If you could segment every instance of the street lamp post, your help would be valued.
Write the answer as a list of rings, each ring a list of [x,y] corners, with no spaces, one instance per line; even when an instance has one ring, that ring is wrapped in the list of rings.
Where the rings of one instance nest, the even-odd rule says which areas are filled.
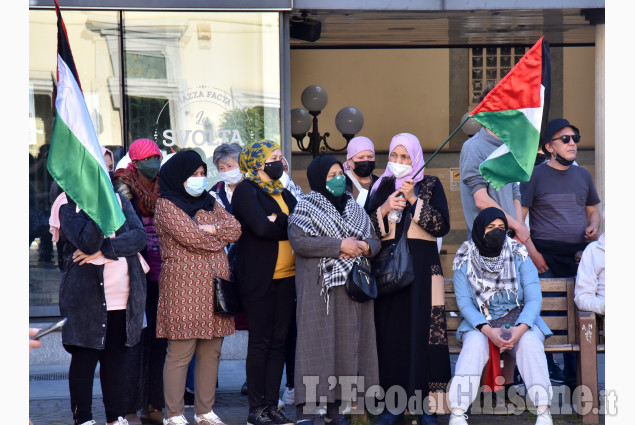
[[[296,139],[298,146],[301,151],[310,151],[314,158],[321,153],[329,150],[337,152],[342,151],[346,148],[351,139],[362,129],[364,122],[361,112],[357,109],[353,107],[345,107],[340,110],[337,115],[335,121],[337,128],[346,140],[346,145],[342,148],[336,149],[328,145],[327,137],[331,137],[329,131],[321,135],[318,129],[318,121],[317,117],[325,107],[328,101],[328,97],[326,92],[321,86],[313,85],[306,88],[303,92],[301,98],[302,104],[306,109],[300,108],[296,108],[291,111],[291,123],[292,135]],[[305,146],[304,139],[308,134],[309,138],[308,146]]]

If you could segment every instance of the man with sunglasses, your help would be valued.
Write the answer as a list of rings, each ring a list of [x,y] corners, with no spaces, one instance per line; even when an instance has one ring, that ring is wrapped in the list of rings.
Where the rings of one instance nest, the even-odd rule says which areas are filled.
[[[571,277],[577,274],[576,252],[583,251],[588,243],[597,240],[600,223],[600,214],[597,206],[600,202],[591,174],[585,168],[573,165],[577,154],[577,145],[581,137],[578,129],[562,117],[549,122],[541,140],[541,145],[544,152],[550,155],[550,160],[534,167],[530,181],[520,185],[523,220],[529,214],[530,237],[533,243],[528,245],[529,254],[539,272],[539,277]],[[553,382],[563,381],[571,387],[575,386],[575,355],[571,352],[564,356],[565,364],[563,377],[556,365],[551,354],[546,355]]]

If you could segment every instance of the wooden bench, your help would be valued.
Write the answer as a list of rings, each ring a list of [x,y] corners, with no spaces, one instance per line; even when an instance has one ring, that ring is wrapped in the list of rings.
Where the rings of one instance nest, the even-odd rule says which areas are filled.
[[[562,335],[554,335],[545,340],[545,352],[553,353],[562,352],[579,352],[577,369],[578,377],[577,381],[578,385],[586,385],[591,391],[593,402],[591,411],[583,416],[583,424],[599,423],[598,407],[599,403],[597,376],[597,351],[604,352],[603,334],[598,331],[598,321],[594,313],[584,312],[578,312],[574,302],[574,280],[570,278],[541,278],[540,282],[543,293],[550,292],[566,293],[566,296],[548,297],[543,297],[542,304],[542,314],[546,311],[554,311],[565,312],[566,316],[541,316],[552,331],[561,331]],[[462,350],[456,339],[456,331],[461,321],[460,314],[456,300],[452,279],[445,279],[445,299],[449,353],[458,354]],[[603,317],[601,322],[603,326]]]

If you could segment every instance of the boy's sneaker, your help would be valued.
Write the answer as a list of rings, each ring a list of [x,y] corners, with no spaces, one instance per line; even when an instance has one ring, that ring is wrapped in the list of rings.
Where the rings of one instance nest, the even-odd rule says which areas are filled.
[[[225,425],[219,417],[212,411],[209,412],[200,416],[195,414],[194,418],[197,424],[202,425]]]
[[[94,420],[90,420],[88,421],[87,421],[79,425],[96,425],[96,422]]]
[[[164,418],[163,420],[163,424],[166,425],[188,425],[189,423],[185,417],[185,416],[181,414],[182,415],[176,415],[169,418]]]
[[[271,420],[273,425],[294,425],[293,421],[289,420],[276,406],[269,406],[266,411],[268,416]]]
[[[251,411],[249,413],[247,421],[247,425],[275,425],[271,418],[269,416],[267,411],[268,411],[267,407],[261,407],[263,408],[258,408]]]
[[[468,425],[467,421],[466,421],[468,417],[464,412],[459,412],[458,410],[455,414],[454,410],[450,415],[449,425]]]

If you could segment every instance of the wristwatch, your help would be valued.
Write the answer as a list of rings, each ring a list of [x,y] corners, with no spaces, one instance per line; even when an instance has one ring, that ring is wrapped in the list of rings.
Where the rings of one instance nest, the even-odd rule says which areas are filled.
[[[476,324],[476,328],[478,331],[482,331],[482,327],[486,324],[488,323],[482,323],[477,325]]]

